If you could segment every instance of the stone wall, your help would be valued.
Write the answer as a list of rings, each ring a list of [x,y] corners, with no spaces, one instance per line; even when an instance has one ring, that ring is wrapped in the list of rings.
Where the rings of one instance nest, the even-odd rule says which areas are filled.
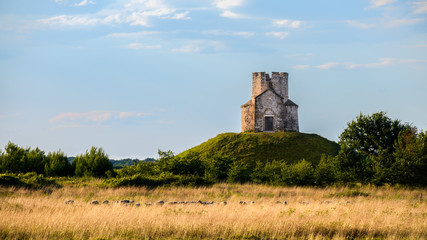
[[[262,72],[254,72],[252,76],[252,95],[251,100],[241,106],[241,128],[242,132],[247,131],[264,131],[264,121],[266,116],[273,117],[273,131],[299,131],[298,118],[298,105],[289,100],[288,93],[288,73],[282,72],[272,72],[271,78],[268,73]]]
[[[245,104],[241,106],[241,130],[242,132],[249,131],[253,131],[254,129],[255,119],[254,121],[255,113],[253,99],[250,100],[250,101]]]
[[[295,131],[299,132],[298,113],[298,106],[285,106],[284,117],[284,130],[287,131]]]
[[[264,116],[273,116],[273,125],[274,131],[280,131],[283,127],[283,119],[281,114],[284,110],[284,107],[282,98],[270,90],[263,93],[255,98],[255,124],[254,129],[256,132],[260,131],[264,131]]]

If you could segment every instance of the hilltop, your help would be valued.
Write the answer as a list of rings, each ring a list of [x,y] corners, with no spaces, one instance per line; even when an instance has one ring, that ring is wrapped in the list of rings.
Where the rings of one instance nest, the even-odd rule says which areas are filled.
[[[296,132],[277,132],[271,133],[259,132],[260,133],[247,132],[243,133],[223,133],[199,145],[178,154],[179,157],[185,157],[189,155],[197,156],[202,160],[207,160],[213,156],[219,156],[222,158],[226,158],[253,164],[257,161],[267,162],[275,160],[285,161],[290,164],[295,163],[303,159],[317,166],[322,154],[333,156],[337,155],[339,148],[338,144],[316,134],[311,134]]]

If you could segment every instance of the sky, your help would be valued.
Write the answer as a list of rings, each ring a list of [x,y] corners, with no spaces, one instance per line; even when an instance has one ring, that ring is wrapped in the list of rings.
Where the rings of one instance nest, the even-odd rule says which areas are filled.
[[[83,153],[92,146],[101,147],[113,159],[157,157],[158,149],[179,153],[224,132],[240,132],[240,106],[251,98],[252,72],[289,72],[289,98],[299,105],[299,123],[301,132],[318,134],[336,142],[349,122],[359,115],[385,111],[390,118],[407,122],[427,131],[427,0],[262,0],[0,0],[0,148],[11,142],[24,147],[39,148],[47,152],[60,150],[70,156]]]

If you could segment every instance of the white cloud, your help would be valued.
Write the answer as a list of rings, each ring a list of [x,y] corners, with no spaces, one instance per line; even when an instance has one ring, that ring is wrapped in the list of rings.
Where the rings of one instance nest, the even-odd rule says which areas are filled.
[[[246,18],[246,16],[232,12],[232,11],[227,10],[223,12],[220,15],[220,16],[228,18],[239,19]]]
[[[211,35],[216,35],[233,36],[237,36],[241,37],[246,38],[254,36],[254,33],[250,32],[235,32],[231,31],[217,30],[205,30],[207,31],[202,31],[202,34]]]
[[[289,34],[288,32],[268,32],[267,31],[266,36],[272,36],[280,39],[281,40],[285,39]]]
[[[148,45],[141,43],[132,43],[127,45],[126,44],[126,48],[137,50],[144,49],[158,49],[163,47],[160,45]]]
[[[218,41],[196,40],[198,41],[192,41],[178,48],[176,48],[172,49],[172,52],[183,53],[196,53],[208,50],[219,51],[226,49],[226,48],[225,44],[219,41]]]
[[[166,6],[162,1],[156,0],[124,0],[122,1],[118,1],[114,4],[109,5],[105,8],[95,13],[90,14],[72,15],[61,15],[45,19],[38,20],[38,23],[43,25],[58,26],[62,27],[67,26],[92,26],[102,24],[106,25],[127,24],[134,26],[141,26],[150,27],[150,18],[157,18],[177,20],[186,20],[191,19],[188,15],[191,11],[179,11],[176,9]],[[78,4],[88,4],[93,1],[88,0],[84,0]]]
[[[101,19],[94,18],[82,16],[76,16],[60,15],[51,18],[38,20],[40,21],[38,22],[45,25],[49,25],[70,26],[79,26],[77,25],[84,26],[93,26],[101,22]]]
[[[302,21],[296,20],[283,19],[281,20],[275,20],[273,23],[277,26],[281,27],[296,28],[300,28],[303,23]]]
[[[342,67],[348,69],[369,68],[379,68],[392,65],[399,64],[407,64],[419,62],[419,60],[415,59],[405,59],[387,58],[383,58],[378,61],[379,62],[369,63],[362,63],[340,62],[331,62],[315,66],[315,68],[325,70],[332,69],[330,68]]]
[[[362,23],[357,21],[349,20],[345,22],[352,27],[354,27],[364,29],[372,28],[377,26],[377,24],[373,23]]]
[[[156,31],[138,31],[140,32],[124,33],[113,33],[108,35],[108,37],[114,37],[131,38],[140,38],[144,37],[148,35],[153,35],[160,34],[160,32]]]
[[[248,38],[254,36],[254,33],[250,32],[233,32],[232,34],[236,36],[240,36],[246,38]]]
[[[73,6],[84,6],[90,4],[96,4],[92,1],[90,0],[83,0],[79,3],[77,3]]]
[[[422,1],[418,2],[414,2],[413,4],[416,8],[413,13],[418,14],[427,14],[427,1]]]
[[[86,122],[93,123],[101,123],[110,120],[114,118],[117,119],[138,118],[152,115],[151,113],[135,112],[127,112],[105,111],[89,111],[91,112],[79,113],[69,112],[60,114],[48,120],[51,123],[62,123],[66,122],[67,123],[78,124],[75,126],[80,126],[78,123]]]
[[[308,69],[312,67],[309,65],[297,65],[293,67],[293,69],[302,70]]]
[[[371,0],[371,4],[369,8],[376,8],[381,7],[395,2],[398,0]]]
[[[0,114],[0,119],[3,118],[3,115]]]
[[[328,69],[341,65],[341,63],[337,62],[330,62],[328,63],[316,66],[316,68],[321,69]]]
[[[244,0],[215,0],[212,4],[216,7],[220,9],[229,9],[231,8],[240,6],[244,4]]]
[[[189,20],[192,18],[187,16],[190,12],[191,11],[185,11],[187,12],[177,13],[172,16],[168,16],[163,18],[170,19],[185,20]]]
[[[52,123],[56,122],[67,121],[81,120],[95,122],[102,122],[108,120],[112,117],[113,113],[114,112],[108,111],[90,111],[92,112],[80,113],[75,113],[71,112],[60,114],[48,120]]]
[[[347,20],[346,22],[349,26],[362,29],[367,29],[377,27],[391,28],[398,27],[415,24],[425,21],[425,19],[423,18],[406,18],[402,19],[386,19],[382,20],[379,24],[373,23],[364,23],[357,21],[351,20]]]
[[[384,26],[389,28],[402,26],[407,25],[415,24],[421,22],[425,20],[424,18],[416,18],[408,19],[410,18],[406,18],[404,19],[398,19],[386,21],[383,24]]]
[[[128,118],[139,117],[149,116],[151,115],[150,113],[136,112],[120,112],[119,114],[119,118],[122,119]]]

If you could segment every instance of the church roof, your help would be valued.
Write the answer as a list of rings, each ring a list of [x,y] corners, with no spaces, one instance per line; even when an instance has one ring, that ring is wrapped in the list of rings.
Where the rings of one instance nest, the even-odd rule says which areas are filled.
[[[254,98],[258,98],[259,97],[268,91],[271,91],[280,98],[283,99],[283,97],[279,95],[276,91],[273,90],[275,89],[268,88],[270,89],[266,89],[265,91],[261,93],[257,96]]]
[[[286,106],[294,106],[298,107],[298,105],[294,103],[294,102],[289,99],[283,104]]]

